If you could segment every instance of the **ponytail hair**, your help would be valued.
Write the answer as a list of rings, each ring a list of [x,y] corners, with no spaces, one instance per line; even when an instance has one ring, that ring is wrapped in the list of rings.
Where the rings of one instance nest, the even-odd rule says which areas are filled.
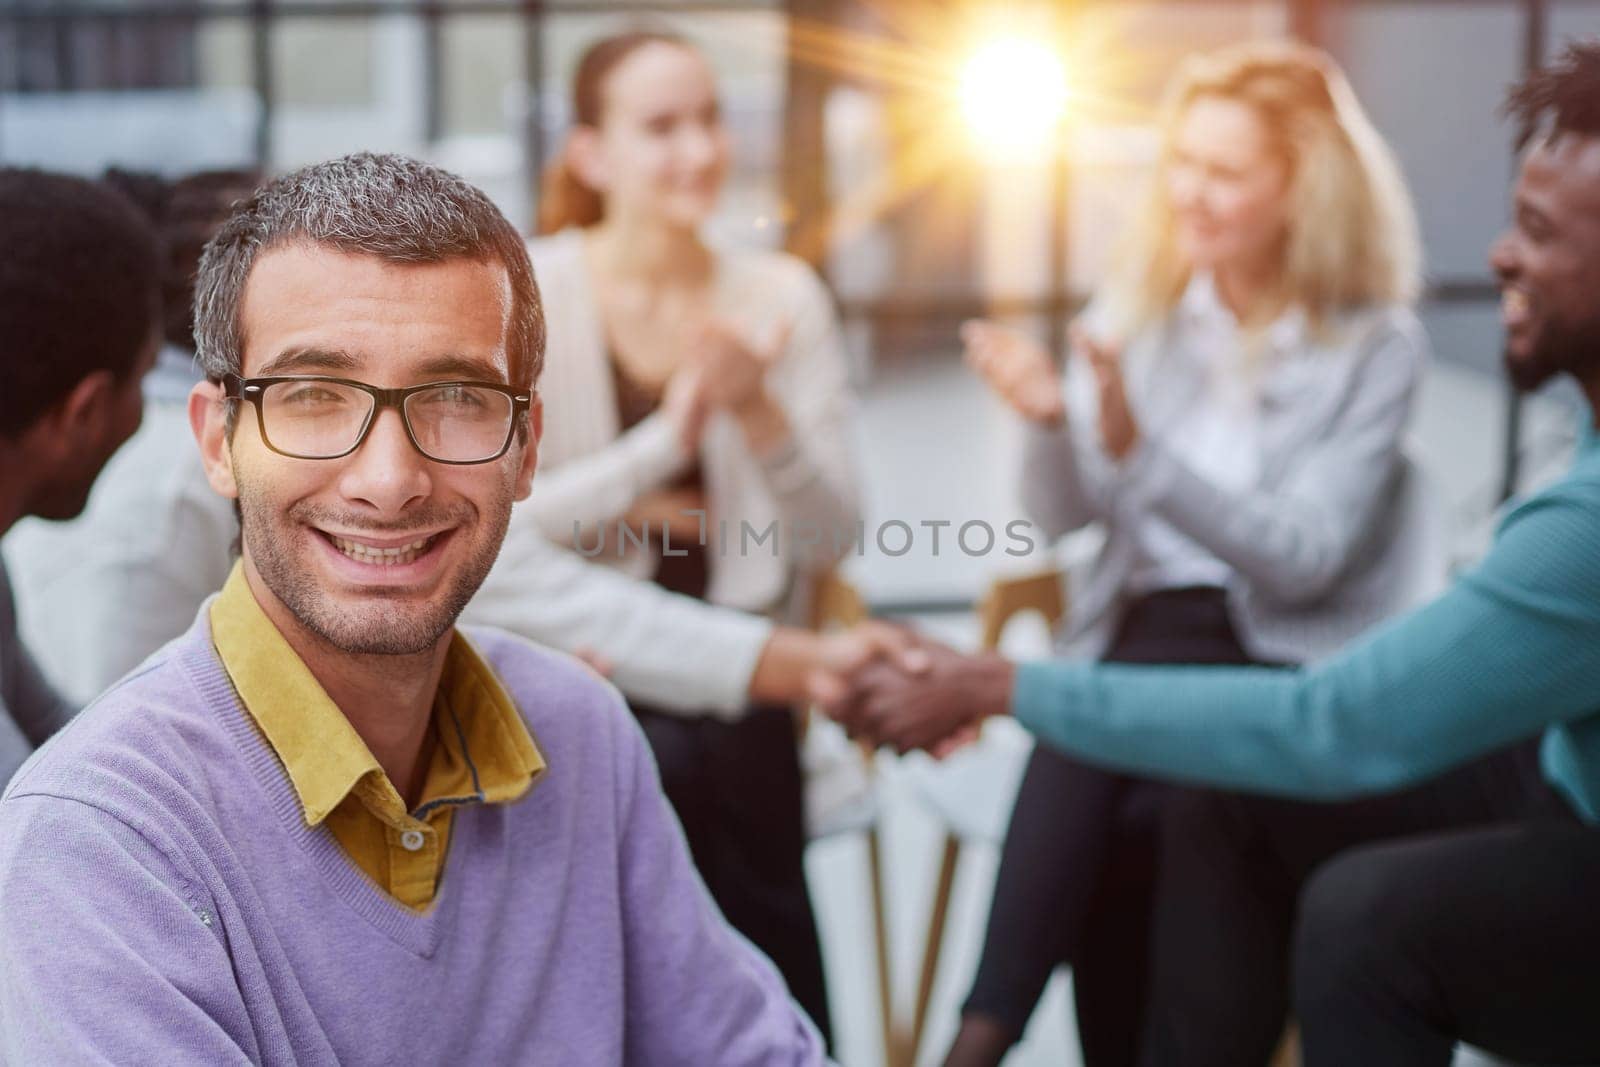
[[[571,101],[573,125],[599,128],[603,115],[605,82],[615,68],[636,51],[650,44],[667,44],[688,49],[693,47],[686,39],[669,31],[639,30],[599,39],[583,53],[574,76]],[[568,145],[564,144],[559,154],[545,170],[541,179],[536,229],[537,234],[550,234],[569,227],[589,227],[604,218],[604,198],[600,192],[582,180],[571,165]]]
[[[537,213],[536,233],[540,235],[551,234],[570,227],[587,227],[599,222],[603,218],[604,206],[601,194],[578,177],[569,160],[567,150],[564,145],[559,155],[546,168],[541,179]]]

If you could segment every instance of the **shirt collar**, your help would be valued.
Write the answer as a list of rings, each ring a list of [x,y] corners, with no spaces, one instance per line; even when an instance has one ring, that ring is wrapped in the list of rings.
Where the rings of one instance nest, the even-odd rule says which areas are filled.
[[[1177,302],[1179,311],[1189,324],[1236,331],[1239,323],[1233,313],[1222,301],[1216,287],[1213,275],[1207,271],[1195,271]],[[1297,303],[1289,306],[1265,328],[1262,335],[1273,352],[1285,353],[1302,348],[1306,344],[1308,323],[1304,308]]]
[[[1179,309],[1189,320],[1210,322],[1219,321],[1233,322],[1233,315],[1222,303],[1216,289],[1213,276],[1209,272],[1197,271],[1192,274],[1179,300]]]
[[[316,826],[354,790],[369,804],[378,792],[397,798],[375,756],[255,600],[240,563],[236,566],[210,610],[211,633],[220,657],[244,705],[280,759],[300,801],[307,824]],[[540,750],[502,683],[459,631],[453,634],[434,709],[438,742],[426,779],[422,807],[471,801],[506,803],[524,796],[547,766]]]
[[[545,771],[547,764],[526,722],[491,666],[458,630],[453,635],[439,689],[439,706],[449,714],[439,719],[440,748],[462,760],[476,787],[478,800],[488,803],[509,803],[522,797]],[[431,782],[425,793],[425,804],[451,792],[447,782],[439,782],[437,791]]]

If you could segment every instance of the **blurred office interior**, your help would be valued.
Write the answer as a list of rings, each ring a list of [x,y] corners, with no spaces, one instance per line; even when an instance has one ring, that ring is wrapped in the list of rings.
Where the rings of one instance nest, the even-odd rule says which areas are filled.
[[[1504,88],[1571,37],[1600,33],[1600,0],[1173,0],[1169,2],[862,0],[0,0],[0,161],[95,175],[112,166],[175,175],[211,167],[257,166],[270,173],[356,150],[398,151],[435,161],[483,187],[520,227],[532,225],[539,175],[565,127],[571,69],[587,41],[641,22],[669,27],[701,45],[719,75],[736,164],[715,225],[720,239],[788,249],[813,263],[836,294],[861,403],[860,434],[868,523],[984,520],[999,528],[1016,515],[1012,429],[1004,411],[960,363],[959,323],[981,313],[1014,322],[1061,346],[1066,324],[1098,281],[1156,148],[1152,123],[1162,84],[1184,54],[1232,41],[1291,36],[1324,46],[1341,62],[1412,183],[1425,246],[1427,290],[1420,311],[1435,350],[1414,427],[1415,451],[1433,486],[1452,561],[1473,560],[1503,499],[1558,472],[1574,440],[1575,395],[1559,387],[1517,402],[1499,371],[1498,295],[1484,256],[1506,219],[1514,133],[1497,112]],[[1000,833],[1026,741],[1002,728],[947,764],[882,756],[871,809],[813,842],[807,862],[818,902],[842,1062],[873,1065],[884,1057],[862,839],[850,827],[875,819],[885,844],[894,1015],[913,1016],[945,836],[962,841],[918,1062],[929,1062],[948,1039],[976,957]],[[1086,548],[1071,541],[1022,558],[934,549],[925,536],[899,554],[870,539],[843,571],[875,612],[909,619],[970,646],[979,639],[974,603],[995,578],[1081,563]],[[1042,41],[1066,74],[1060,101],[979,86],[986,47]],[[1075,1062],[1070,997],[1057,977],[1013,1064]],[[1047,647],[1042,624],[1010,630],[1006,646],[1025,653]]]

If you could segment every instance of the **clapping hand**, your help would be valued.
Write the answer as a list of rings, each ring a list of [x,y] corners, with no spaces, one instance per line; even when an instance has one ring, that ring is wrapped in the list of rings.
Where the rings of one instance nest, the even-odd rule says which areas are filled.
[[[1114,342],[1094,339],[1082,326],[1074,325],[1070,333],[1073,352],[1088,363],[1096,381],[1099,413],[1099,426],[1103,445],[1107,454],[1118,460],[1125,458],[1139,442],[1140,430],[1129,405],[1122,368],[1120,346]]]
[[[1025,419],[1046,426],[1058,425],[1065,419],[1065,406],[1060,380],[1045,349],[1021,332],[982,320],[972,320],[963,325],[961,332],[967,362],[1009,407]]]
[[[714,317],[707,317],[694,332],[687,368],[694,367],[703,379],[707,402],[735,418],[751,448],[759,455],[770,452],[791,439],[791,427],[784,410],[767,389],[766,373],[780,358],[788,346],[790,326],[784,323],[761,344],[752,343],[730,324]]]
[[[710,401],[705,374],[700,366],[688,365],[677,371],[668,382],[663,392],[660,407],[661,412],[674,428],[678,442],[685,454],[692,456],[697,453],[710,409]]]
[[[972,320],[961,328],[966,360],[1007,405],[1023,417],[1042,426],[1059,426],[1067,416],[1061,384],[1046,350],[1023,333],[982,320]],[[1131,453],[1140,440],[1140,430],[1129,403],[1121,362],[1120,346],[1113,341],[1097,340],[1077,324],[1071,330],[1072,352],[1087,363],[1096,381],[1101,439],[1107,453],[1119,461]]]
[[[765,375],[788,345],[790,328],[784,324],[762,345],[751,344],[732,324],[709,315],[687,330],[686,356],[668,384],[661,407],[678,429],[678,438],[689,453],[697,449],[708,418],[713,409],[734,414],[756,446],[767,445],[788,435],[788,423],[780,408],[767,393]]]
[[[732,324],[715,317],[707,317],[692,333],[689,364],[697,368],[705,381],[707,401],[718,407],[735,413],[759,400],[763,392],[766,372],[778,359],[787,345],[790,330],[786,324],[759,346],[747,340]]]

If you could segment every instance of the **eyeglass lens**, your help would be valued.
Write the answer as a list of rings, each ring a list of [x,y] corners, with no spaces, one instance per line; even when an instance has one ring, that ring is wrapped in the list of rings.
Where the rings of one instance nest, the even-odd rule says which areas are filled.
[[[375,398],[361,389],[335,382],[308,380],[272,383],[263,390],[260,400],[265,436],[274,449],[302,458],[330,458],[345,454],[355,447],[372,416]],[[491,459],[503,450],[512,429],[513,401],[507,394],[491,389],[459,384],[444,384],[410,394],[403,403],[403,413],[413,441],[427,457],[443,462],[472,462]]]

